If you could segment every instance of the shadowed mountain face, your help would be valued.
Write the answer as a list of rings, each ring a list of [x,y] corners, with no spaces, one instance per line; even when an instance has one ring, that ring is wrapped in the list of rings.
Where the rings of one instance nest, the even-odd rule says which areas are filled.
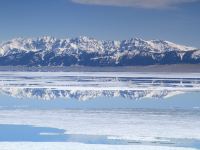
[[[167,64],[200,64],[200,50],[195,48],[176,44],[167,41],[155,40],[147,41],[137,38],[128,40],[120,41],[99,41],[95,39],[86,37],[82,37],[71,39],[58,39],[50,37],[43,37],[35,39],[14,39],[10,41],[0,44],[0,66],[14,66],[18,65],[25,66],[69,66],[73,65],[92,66],[125,66],[144,65]]]

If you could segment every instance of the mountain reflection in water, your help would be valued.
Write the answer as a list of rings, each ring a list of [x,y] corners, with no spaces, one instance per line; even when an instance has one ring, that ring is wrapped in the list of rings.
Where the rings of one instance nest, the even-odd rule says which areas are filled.
[[[98,97],[120,97],[132,99],[151,98],[165,98],[188,92],[196,91],[200,91],[200,73],[148,73],[126,72],[49,72],[5,72],[0,72],[0,84],[1,88],[0,91],[5,94],[20,98],[35,98],[48,100],[58,98],[73,98],[81,100],[85,100],[92,99]]]

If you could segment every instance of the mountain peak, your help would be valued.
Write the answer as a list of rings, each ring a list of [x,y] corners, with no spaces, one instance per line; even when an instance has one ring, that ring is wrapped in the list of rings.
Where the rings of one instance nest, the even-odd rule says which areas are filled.
[[[41,41],[48,41],[46,42],[51,41],[56,41],[56,38],[52,36],[50,36],[44,35],[46,36],[42,36],[36,39],[39,41],[43,40]],[[34,40],[33,38],[32,40]]]

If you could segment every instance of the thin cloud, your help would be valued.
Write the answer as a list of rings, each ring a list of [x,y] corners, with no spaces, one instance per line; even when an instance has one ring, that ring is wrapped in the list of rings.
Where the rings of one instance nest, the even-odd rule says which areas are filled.
[[[174,7],[180,4],[189,3],[191,3],[199,1],[200,0],[71,0],[72,2],[81,4],[96,5],[103,5],[114,6],[129,7],[133,7],[150,8],[158,8],[156,9],[165,8],[169,8]]]

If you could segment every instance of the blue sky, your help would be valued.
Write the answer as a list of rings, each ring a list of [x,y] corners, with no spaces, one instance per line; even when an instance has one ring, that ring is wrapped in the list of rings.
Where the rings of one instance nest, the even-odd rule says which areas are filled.
[[[182,44],[198,47],[200,47],[200,0],[0,0],[0,41],[4,41],[18,37],[35,37],[47,35],[64,38],[65,37],[90,36],[99,39],[111,40],[115,39],[117,40],[128,39],[132,37],[137,37],[145,39],[160,39],[167,40]]]

